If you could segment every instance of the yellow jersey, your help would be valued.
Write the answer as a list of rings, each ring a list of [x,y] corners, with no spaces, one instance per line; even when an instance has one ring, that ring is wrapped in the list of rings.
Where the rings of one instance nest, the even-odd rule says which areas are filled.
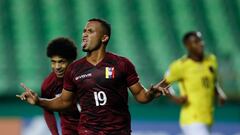
[[[205,55],[204,60],[200,62],[195,61],[185,56],[175,61],[170,65],[169,69],[165,75],[166,82],[170,84],[177,81],[179,85],[180,91],[180,96],[188,96],[188,101],[182,106],[180,114],[180,124],[185,125],[198,122],[210,125],[213,123],[214,98],[215,81],[216,81],[217,64],[216,57],[212,55]]]

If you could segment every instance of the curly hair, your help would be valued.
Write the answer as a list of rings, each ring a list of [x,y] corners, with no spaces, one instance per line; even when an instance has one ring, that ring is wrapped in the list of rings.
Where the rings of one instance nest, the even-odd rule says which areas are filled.
[[[187,32],[183,37],[182,41],[185,45],[186,44],[189,38],[193,36],[198,37],[196,38],[202,39],[202,35],[201,32],[197,31],[189,31],[191,32]]]
[[[49,42],[47,49],[47,53],[46,53],[49,58],[51,58],[53,56],[57,55],[68,60],[69,61],[74,61],[76,59],[77,55],[77,49],[75,44],[71,39],[64,37],[60,37],[58,38],[57,38]]]

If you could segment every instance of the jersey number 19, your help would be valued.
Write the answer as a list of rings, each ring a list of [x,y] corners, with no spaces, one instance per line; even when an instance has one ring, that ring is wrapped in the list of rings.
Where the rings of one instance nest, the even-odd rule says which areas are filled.
[[[101,106],[105,105],[107,101],[107,97],[104,91],[100,91],[98,92],[94,92],[94,97],[96,106]]]

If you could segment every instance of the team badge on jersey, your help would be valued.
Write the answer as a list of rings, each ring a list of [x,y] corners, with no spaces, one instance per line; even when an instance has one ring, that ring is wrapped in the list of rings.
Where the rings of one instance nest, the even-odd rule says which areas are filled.
[[[115,71],[114,67],[105,67],[105,78],[108,79],[113,79],[115,76]]]

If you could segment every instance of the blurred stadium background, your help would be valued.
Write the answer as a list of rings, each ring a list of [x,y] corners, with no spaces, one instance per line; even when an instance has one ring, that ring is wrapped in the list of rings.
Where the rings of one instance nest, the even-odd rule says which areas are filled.
[[[206,43],[206,50],[217,55],[219,64],[219,76],[221,84],[225,91],[229,99],[224,107],[216,106],[215,119],[215,124],[213,128],[214,135],[240,135],[240,129],[240,39],[240,0],[0,0],[0,111],[0,135],[45,135],[49,134],[45,124],[42,118],[42,112],[40,108],[31,106],[19,101],[15,98],[15,94],[22,92],[19,86],[19,82],[24,82],[31,88],[39,92],[41,83],[45,76],[50,72],[49,61],[45,55],[45,49],[48,42],[52,39],[59,36],[66,36],[75,40],[79,47],[83,28],[87,20],[94,17],[107,19],[112,25],[112,35],[110,43],[108,47],[109,50],[129,58],[135,63],[142,82],[147,86],[160,80],[171,61],[179,57],[185,52],[181,40],[184,33],[191,30],[198,30],[202,32]],[[180,135],[180,129],[178,126],[179,107],[168,99],[163,97],[145,105],[140,105],[130,96],[129,106],[131,111],[133,122],[133,135]],[[79,58],[85,54],[79,49]]]

